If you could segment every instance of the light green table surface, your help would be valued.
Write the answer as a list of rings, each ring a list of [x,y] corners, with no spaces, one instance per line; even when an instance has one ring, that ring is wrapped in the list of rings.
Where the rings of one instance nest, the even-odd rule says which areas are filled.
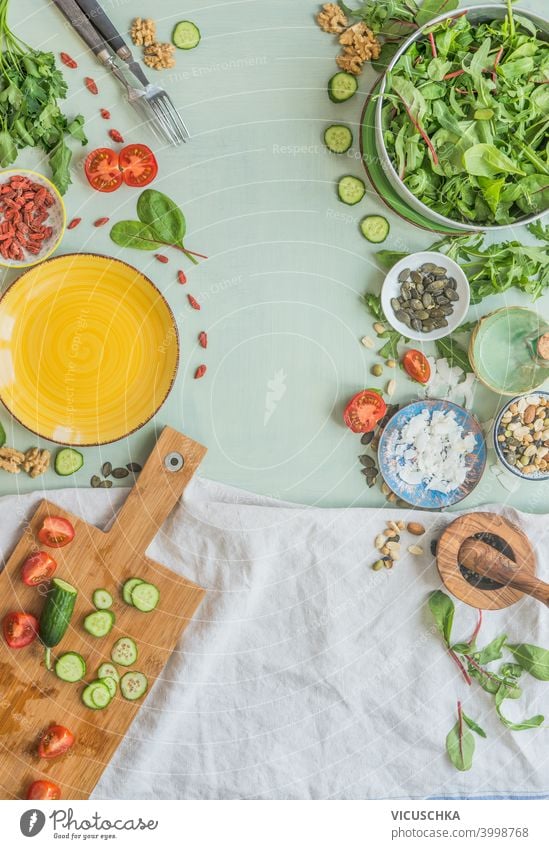
[[[325,84],[335,69],[336,44],[315,26],[316,0],[224,0],[220,2],[104,0],[103,5],[121,31],[126,31],[134,14],[156,17],[161,40],[168,40],[175,21],[191,18],[203,31],[199,49],[177,54],[177,68],[159,77],[172,94],[193,135],[191,143],[179,149],[160,146],[123,99],[118,85],[99,67],[53,6],[44,0],[12,0],[10,23],[28,43],[55,51],[67,50],[79,60],[79,70],[65,72],[71,88],[67,113],[85,113],[91,148],[108,144],[107,127],[115,125],[129,141],[150,143],[157,153],[161,171],[156,187],[178,200],[188,219],[188,246],[211,257],[197,267],[187,267],[188,286],[176,283],[177,257],[164,267],[146,253],[115,248],[106,229],[96,230],[91,223],[100,216],[133,217],[138,191],[124,189],[111,196],[91,192],[82,175],[83,151],[76,149],[74,183],[66,197],[69,217],[82,216],[82,226],[66,234],[59,252],[91,251],[119,256],[149,275],[167,297],[176,316],[183,344],[178,381],[155,422],[118,444],[85,450],[85,466],[75,477],[62,479],[51,472],[36,481],[0,472],[0,494],[71,485],[85,487],[102,462],[144,461],[154,442],[156,429],[170,423],[210,447],[201,472],[210,478],[291,501],[328,506],[380,506],[384,500],[379,488],[368,490],[357,462],[361,441],[341,424],[342,407],[351,394],[375,382],[368,372],[375,357],[358,342],[372,327],[359,298],[365,290],[379,291],[383,276],[375,263],[375,250],[359,235],[357,223],[366,213],[387,212],[371,190],[360,205],[352,210],[337,202],[335,180],[345,172],[363,175],[359,154],[342,159],[327,153],[321,142],[325,125],[341,118],[358,130],[360,114],[372,76],[368,71],[360,79],[360,94],[342,107],[329,102]],[[547,510],[547,484],[526,483],[510,494],[488,470],[480,486],[460,507],[500,500],[535,513]],[[435,238],[389,214],[392,232],[385,246],[412,251],[428,247]],[[37,440],[1,410],[10,443],[24,449]],[[499,407],[500,398],[479,388],[474,409],[483,421]],[[511,291],[505,299],[488,298],[481,306],[481,315],[495,307],[528,301]],[[403,402],[416,397],[414,385],[399,371],[397,398]],[[95,76],[102,92],[94,98],[83,87],[84,75]],[[17,162],[23,167],[41,164],[34,152],[25,152]],[[197,347],[197,333],[206,328],[210,342],[206,353]],[[193,293],[202,303],[201,313],[189,309],[186,293]],[[208,364],[207,377],[195,382],[194,370],[202,360]],[[516,227],[504,235],[533,242],[527,231]],[[525,0],[520,5],[544,13],[543,0]],[[110,126],[98,116],[102,105],[113,112]],[[3,274],[3,288],[15,276]],[[547,312],[548,297],[537,306]]]

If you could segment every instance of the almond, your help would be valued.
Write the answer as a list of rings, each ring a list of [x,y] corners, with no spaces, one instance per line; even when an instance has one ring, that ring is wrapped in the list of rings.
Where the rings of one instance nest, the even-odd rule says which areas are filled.
[[[537,409],[535,405],[529,405],[526,409],[523,415],[523,420],[525,424],[530,424],[534,421],[536,417]]]
[[[422,547],[418,545],[410,545],[408,548],[408,552],[413,555],[418,556],[424,555],[424,551]]]
[[[407,526],[408,532],[416,536],[422,536],[425,532],[425,527],[419,523],[414,522],[410,522]]]

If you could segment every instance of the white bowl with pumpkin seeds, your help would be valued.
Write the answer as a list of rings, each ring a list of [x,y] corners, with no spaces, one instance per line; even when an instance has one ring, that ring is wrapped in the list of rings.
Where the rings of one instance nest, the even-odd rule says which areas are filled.
[[[429,341],[443,338],[451,333],[464,321],[470,305],[470,291],[468,279],[459,265],[448,257],[441,253],[426,251],[412,254],[397,262],[386,275],[381,292],[382,307],[386,318],[393,328],[406,338],[418,341]]]

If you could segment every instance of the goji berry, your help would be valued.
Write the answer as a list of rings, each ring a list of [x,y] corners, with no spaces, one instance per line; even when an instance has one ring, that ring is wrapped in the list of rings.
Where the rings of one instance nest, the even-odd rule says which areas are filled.
[[[199,343],[202,348],[206,349],[208,344],[208,339],[207,334],[205,331],[201,331],[198,338],[199,339]]]
[[[81,222],[81,218],[78,217],[71,220],[68,225],[67,228],[69,230],[75,229]]]
[[[104,108],[103,107],[100,111],[101,117],[106,120],[110,120],[111,116],[111,115],[110,111]]]
[[[169,261],[168,257],[162,254],[155,254],[155,258],[160,262],[165,264],[169,262]]]
[[[195,379],[199,379],[203,377],[206,373],[208,367],[204,364],[202,364],[196,369],[194,377]]]
[[[178,270],[178,279],[180,284],[185,285],[187,282],[187,278],[184,272],[185,271],[180,270],[179,272]]]
[[[74,69],[78,67],[78,63],[66,52],[60,52],[60,58],[63,64],[69,68]]]
[[[98,95],[98,87],[94,79],[90,77],[85,77],[84,81],[88,91],[94,95]]]
[[[187,296],[189,303],[193,309],[198,310],[202,309],[201,308],[200,304],[198,302],[192,295],[188,294]]]
[[[112,140],[116,143],[124,143],[124,138],[121,133],[117,130],[116,129],[113,129],[109,130],[109,135]]]
[[[103,217],[98,219],[94,222],[94,227],[99,227],[103,226],[111,220],[107,217]]]

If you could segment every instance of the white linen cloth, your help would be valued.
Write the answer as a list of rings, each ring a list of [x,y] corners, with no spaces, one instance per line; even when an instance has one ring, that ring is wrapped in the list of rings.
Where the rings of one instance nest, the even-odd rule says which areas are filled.
[[[424,557],[403,556],[392,571],[373,572],[374,539],[389,518],[411,518],[405,511],[372,509],[320,509],[284,504],[196,478],[148,550],[151,556],[206,588],[207,596],[94,791],[96,799],[342,799],[513,796],[549,796],[549,729],[509,732],[496,718],[492,698],[475,683],[469,688],[446,653],[425,606],[429,591],[441,586],[428,543],[453,516],[415,512],[429,532],[419,542],[426,548]],[[485,614],[480,646],[502,631],[513,641],[549,646],[549,612],[535,600],[525,599],[507,610]],[[465,711],[488,732],[488,740],[478,738],[472,770],[458,773],[445,755],[445,737],[455,721],[457,700],[462,699]],[[60,490],[46,496],[101,527],[106,527],[128,491]],[[0,551],[7,558],[28,517],[44,493],[1,498]],[[522,526],[537,548],[539,576],[549,579],[547,518],[490,506]],[[505,712],[513,719],[549,712],[549,686],[524,674],[524,699],[504,703]],[[468,639],[476,622],[476,611],[457,602],[454,639]]]

